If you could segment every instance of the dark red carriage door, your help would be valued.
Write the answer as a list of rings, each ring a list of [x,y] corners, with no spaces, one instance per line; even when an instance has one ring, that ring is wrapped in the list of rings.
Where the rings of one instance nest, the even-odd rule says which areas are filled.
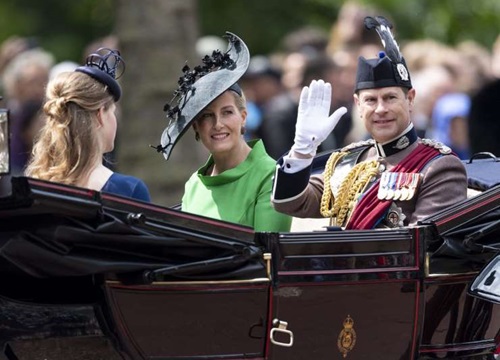
[[[106,286],[108,303],[111,319],[110,323],[118,337],[120,344],[131,359],[183,359],[212,358],[239,359],[243,358],[262,359],[264,355],[269,293],[269,282],[266,278],[241,281],[215,281],[177,283],[155,283],[149,286],[125,286],[118,283],[108,282]]]
[[[421,306],[419,271],[414,236],[408,231],[393,230],[393,232],[345,232],[283,236],[280,242],[281,258],[279,272],[279,284],[274,293],[274,326],[271,334],[270,359],[354,359],[414,359],[419,329],[418,313]],[[289,345],[293,334],[293,345]]]

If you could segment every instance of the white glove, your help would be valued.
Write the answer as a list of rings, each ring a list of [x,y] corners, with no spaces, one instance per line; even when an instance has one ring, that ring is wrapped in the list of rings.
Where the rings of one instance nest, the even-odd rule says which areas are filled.
[[[313,157],[316,155],[317,148],[328,136],[333,130],[342,116],[348,111],[344,106],[336,110],[333,114],[329,116],[332,90],[330,83],[326,83],[322,80],[313,80],[310,85],[303,88],[300,97],[295,133],[294,144],[291,149],[294,152]]]

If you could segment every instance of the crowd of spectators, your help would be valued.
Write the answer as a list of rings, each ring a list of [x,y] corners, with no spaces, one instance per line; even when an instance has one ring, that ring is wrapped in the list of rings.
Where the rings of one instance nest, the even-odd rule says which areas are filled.
[[[247,140],[261,137],[269,154],[276,159],[283,155],[292,145],[300,90],[312,80],[321,78],[332,83],[332,111],[344,105],[349,110],[334,131],[321,146],[320,151],[330,150],[367,138],[367,133],[353,105],[352,93],[354,85],[357,60],[358,56],[373,57],[382,49],[378,35],[364,29],[363,20],[366,15],[380,14],[393,19],[379,10],[348,0],[340,9],[337,19],[329,31],[310,26],[298,29],[286,35],[271,54],[254,54],[247,72],[240,81],[248,102]],[[431,39],[400,41],[401,50],[412,75],[412,81],[418,95],[412,116],[420,136],[435,139],[448,145],[463,159],[483,150],[500,156],[499,143],[496,138],[500,125],[496,103],[500,89],[500,36],[490,49],[468,40],[452,46]],[[56,72],[75,69],[76,63],[68,61],[57,62],[54,56],[32,39],[13,36],[0,44],[0,92],[4,99],[2,105],[10,110],[11,122],[11,167],[13,175],[21,174],[29,157],[34,136],[43,123],[40,111],[47,82]],[[99,42],[113,42],[116,48],[116,38],[110,37]]]
[[[342,106],[347,107],[348,112],[319,150],[323,151],[338,148],[350,143],[366,139],[368,135],[353,105],[353,94],[357,57],[362,56],[368,58],[375,57],[383,48],[375,32],[366,31],[363,24],[364,17],[382,14],[396,24],[391,17],[377,9],[348,0],[341,8],[337,20],[328,32],[310,26],[296,30],[287,35],[273,53],[254,56],[243,87],[249,99],[257,105],[258,125],[253,132],[253,136],[262,138],[271,156],[278,158],[288,150],[293,142],[294,125],[300,89],[312,80],[321,78],[332,83],[332,111]],[[400,39],[400,48],[412,75],[412,81],[417,94],[413,115],[413,121],[421,137],[432,138],[449,146],[463,159],[469,158],[472,154],[487,151],[500,156],[500,144],[495,139],[500,122],[496,102],[500,88],[500,35],[498,41],[489,49],[472,40],[464,41],[454,45],[450,45],[431,39],[410,40]],[[397,33],[396,27],[392,30]]]

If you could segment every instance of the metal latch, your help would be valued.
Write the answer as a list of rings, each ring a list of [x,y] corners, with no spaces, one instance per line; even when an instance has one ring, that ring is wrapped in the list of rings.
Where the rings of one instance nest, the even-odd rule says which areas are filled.
[[[264,253],[263,255],[263,259],[264,259],[266,263],[266,267],[267,275],[268,279],[271,280],[271,264],[272,254],[270,253]]]
[[[274,319],[273,322],[273,327],[270,332],[270,339],[273,344],[280,346],[287,347],[291,347],[293,344],[293,333],[289,330],[287,330],[288,323],[284,321],[282,321],[278,319]],[[275,339],[275,336],[280,336],[277,334],[284,334],[287,338],[288,336],[288,341],[286,342]]]

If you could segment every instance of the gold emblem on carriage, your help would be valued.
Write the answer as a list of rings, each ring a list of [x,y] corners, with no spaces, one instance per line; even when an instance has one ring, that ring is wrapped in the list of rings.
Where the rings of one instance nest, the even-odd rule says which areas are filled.
[[[349,352],[354,348],[356,341],[356,333],[354,329],[354,322],[352,318],[348,315],[346,319],[344,320],[343,325],[343,329],[340,333],[338,337],[337,344],[339,350],[343,357],[346,358]]]

